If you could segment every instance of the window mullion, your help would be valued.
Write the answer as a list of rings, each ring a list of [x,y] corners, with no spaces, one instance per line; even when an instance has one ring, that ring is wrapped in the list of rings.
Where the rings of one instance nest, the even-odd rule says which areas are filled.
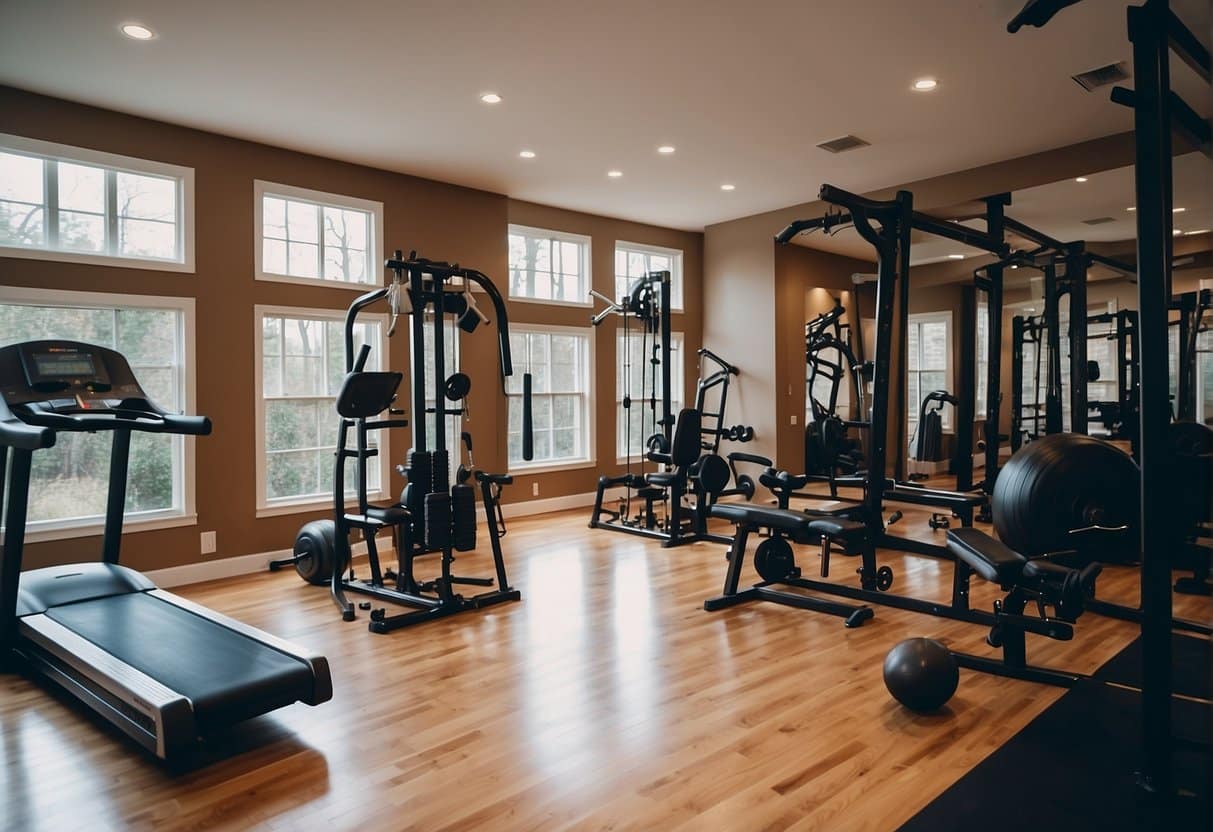
[[[43,168],[46,241],[48,248],[55,249],[60,248],[59,236],[58,163],[55,159],[43,159]]]
[[[323,269],[324,259],[324,231],[323,227],[324,213],[323,209],[319,204],[315,204],[315,208],[317,223],[317,229],[318,235],[316,253],[316,274],[318,278],[324,279]]]
[[[119,254],[120,248],[118,237],[119,221],[118,217],[116,171],[106,169],[105,174],[105,190],[106,212],[105,218],[106,232],[105,248],[108,254],[115,256]],[[183,227],[183,223],[178,223],[179,227]]]

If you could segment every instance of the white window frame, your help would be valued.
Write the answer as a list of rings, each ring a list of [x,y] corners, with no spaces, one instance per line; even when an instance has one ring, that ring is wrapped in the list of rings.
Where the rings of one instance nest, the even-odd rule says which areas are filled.
[[[677,355],[677,364],[671,367],[671,376],[680,375],[681,379],[671,381],[678,389],[678,396],[671,395],[671,412],[676,420],[680,409],[675,400],[684,408],[692,406],[694,401],[688,404],[686,400],[686,361],[684,332],[671,331],[671,361]],[[614,387],[615,418],[620,421],[623,417],[622,401],[619,396],[623,355],[619,348],[624,338],[623,327],[616,329],[616,357]],[[618,421],[614,433],[614,450],[616,465],[623,465],[628,463],[627,449],[622,447]],[[639,334],[633,330],[628,333],[630,337]]]
[[[76,163],[106,169],[108,181],[110,171],[171,178],[177,182],[177,259],[138,257],[92,252],[80,252],[44,247],[0,245],[0,257],[6,257],[185,273],[195,273],[195,255],[194,168],[131,157],[9,134],[0,133],[0,151],[58,162]],[[44,196],[43,209],[47,215],[44,221],[49,222],[52,202],[57,203],[58,195],[49,189],[44,165]],[[116,223],[117,217],[111,215],[107,204],[107,222]],[[107,240],[112,232],[112,227],[107,233]]]
[[[519,235],[556,241],[573,243],[581,246],[582,272],[585,281],[577,293],[585,297],[580,301],[570,301],[555,299],[536,298],[508,293],[509,302],[529,303],[556,306],[587,308],[594,304],[589,292],[593,286],[592,273],[592,240],[591,236],[515,224],[509,224],[507,234],[507,245],[509,235]],[[507,266],[507,292],[511,286],[508,273],[511,267]]]
[[[301,285],[326,287],[363,292],[382,286],[384,209],[382,202],[254,179],[254,275],[256,280]],[[323,228],[319,228],[320,240],[320,276],[313,278],[267,272],[263,268],[264,243],[263,204],[265,196],[278,197],[291,201],[312,203],[320,206],[369,212],[371,248],[367,253],[367,273],[372,279],[367,282],[349,282],[323,278]]]
[[[171,310],[180,313],[182,325],[179,335],[182,354],[181,397],[186,414],[196,413],[195,299],[191,298],[152,295],[136,295],[0,286],[0,304],[79,307],[86,308],[142,308]],[[178,472],[181,495],[181,508],[142,513],[138,515],[124,514],[123,534],[196,525],[196,437],[186,435],[183,440],[182,470]],[[104,517],[94,518],[90,517],[30,522],[24,539],[29,543],[96,536],[104,530]]]
[[[267,483],[264,378],[263,321],[265,317],[287,317],[344,323],[346,310],[258,304],[254,306],[255,362],[254,405],[256,456],[256,517],[260,518],[331,509],[333,505],[332,494],[319,499],[310,496],[269,500],[266,495]],[[390,430],[377,431],[378,454],[369,464],[378,464],[380,471],[380,489],[367,495],[369,500],[376,501],[388,498],[390,491]],[[359,316],[359,323],[379,323],[380,338],[375,350],[380,360],[379,371],[389,371],[389,351],[387,330],[389,322],[387,314],[364,314]],[[348,499],[346,507],[358,504],[356,499]]]
[[[521,400],[523,394],[507,394],[507,413],[506,418],[507,440],[506,460],[509,473],[530,474],[545,473],[596,467],[596,393],[595,330],[590,327],[574,327],[557,325],[516,323],[510,326],[511,334],[575,335],[586,339],[586,370],[585,414],[587,431],[586,442],[586,454],[584,458],[557,461],[510,462],[508,447],[508,400],[516,396]],[[515,358],[514,372],[521,386],[522,375],[527,371],[522,362]]]
[[[614,293],[617,276],[614,263],[615,256],[621,250],[670,257],[673,265],[671,272],[671,312],[683,313],[685,304],[685,288],[683,276],[684,270],[684,254],[683,250],[621,240],[616,240],[612,260],[612,293]]]
[[[953,316],[950,310],[909,314],[908,325],[935,323],[944,323],[946,335],[945,342],[945,389],[955,394],[953,384],[954,377],[953,326]],[[942,420],[942,432],[951,435],[954,431],[954,408],[945,405],[941,414]],[[916,407],[913,413],[906,412],[905,420],[909,434],[913,434],[913,430],[917,425],[918,412]],[[909,373],[914,372],[920,375],[925,372],[932,373],[937,370],[920,370],[911,371],[909,367],[908,352],[905,371],[907,379],[907,390]],[[925,395],[921,388],[920,394]]]

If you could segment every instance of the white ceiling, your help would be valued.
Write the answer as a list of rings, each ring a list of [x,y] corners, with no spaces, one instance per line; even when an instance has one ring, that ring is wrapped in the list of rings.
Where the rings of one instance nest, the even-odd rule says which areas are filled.
[[[1074,73],[1128,58],[1123,0],[1089,0],[1062,12],[1047,28],[1007,35],[1004,26],[1023,0],[749,0],[614,0],[595,4],[557,0],[494,0],[203,2],[188,0],[4,0],[0,5],[0,82],[149,117],[565,207],[688,229],[814,199],[823,180],[862,192],[1128,130],[1130,113],[1069,80]],[[873,146],[836,157],[812,146],[850,132]],[[136,43],[118,34],[119,23],[139,20],[157,32],[156,40]],[[908,91],[913,78],[937,75],[940,87],[929,95]],[[495,107],[482,104],[477,95],[491,89],[504,97]],[[1208,0],[1178,0],[1191,7],[1208,21]],[[654,152],[664,142],[679,148],[670,158]],[[533,161],[517,158],[524,147],[539,154]],[[617,181],[604,176],[613,167],[625,172]]]

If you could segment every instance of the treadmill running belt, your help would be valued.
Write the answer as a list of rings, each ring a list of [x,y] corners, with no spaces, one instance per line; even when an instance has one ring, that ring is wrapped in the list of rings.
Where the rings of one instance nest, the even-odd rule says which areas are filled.
[[[44,614],[116,657],[191,700],[199,728],[229,724],[284,706],[311,694],[313,678],[307,665],[262,643],[145,593],[128,593],[51,608]]]

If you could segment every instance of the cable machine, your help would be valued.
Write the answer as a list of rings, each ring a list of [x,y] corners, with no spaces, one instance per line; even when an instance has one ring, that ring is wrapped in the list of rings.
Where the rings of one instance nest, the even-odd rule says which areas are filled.
[[[393,276],[387,286],[362,294],[347,309],[344,331],[346,376],[335,405],[340,418],[335,456],[333,519],[308,522],[299,532],[291,558],[270,563],[271,571],[291,564],[311,584],[328,585],[334,602],[347,622],[357,616],[347,591],[412,609],[389,616],[385,607],[371,608],[369,630],[381,633],[466,610],[520,599],[520,592],[508,584],[500,543],[504,530],[498,501],[501,488],[513,480],[509,475],[488,473],[461,466],[456,483],[450,483],[450,462],[444,420],[464,415],[472,380],[460,371],[447,376],[444,317],[452,315],[463,332],[471,333],[490,319],[480,310],[470,286],[482,288],[492,305],[496,319],[501,385],[514,372],[505,301],[491,280],[479,271],[398,252],[385,265]],[[368,502],[368,463],[380,454],[373,437],[379,432],[409,426],[403,411],[394,408],[402,373],[365,370],[372,347],[355,345],[359,313],[384,301],[391,309],[390,338],[400,314],[411,316],[412,447],[398,470],[408,481],[398,502],[385,506]],[[453,573],[454,553],[476,549],[475,491],[467,481],[474,474],[480,488],[495,566],[494,578],[460,576]],[[523,457],[533,455],[530,375],[523,375]],[[353,570],[350,536],[360,531],[368,549],[369,580],[357,578]],[[383,529],[393,534],[397,558],[396,570],[382,569],[375,537]],[[416,579],[414,559],[433,552],[440,555],[439,575],[429,580]],[[347,462],[354,462],[355,511],[347,510]],[[456,592],[460,585],[496,587],[471,597]],[[427,355],[425,328],[430,327],[434,355]],[[432,366],[435,389],[428,387],[426,370]],[[435,417],[432,437],[426,416]],[[470,455],[470,434],[464,437]]]
[[[617,302],[595,291],[590,293],[608,305],[590,319],[596,327],[612,316],[620,316],[626,353],[622,366],[623,392],[623,435],[626,452],[625,473],[617,476],[600,475],[590,525],[661,540],[666,547],[703,539],[726,543],[731,539],[707,532],[707,507],[723,491],[736,471],[734,455],[726,462],[717,454],[721,440],[747,441],[754,435],[751,428],[724,425],[729,382],[739,369],[705,348],[699,351],[701,370],[694,407],[682,409],[676,420],[672,412],[671,276],[669,271],[653,271],[637,280],[624,298]],[[631,340],[632,322],[637,321],[641,334],[641,353],[646,363],[640,369],[633,366]],[[642,407],[639,428],[645,451],[637,459],[634,455],[632,408]],[[607,508],[606,489],[624,487],[615,509]],[[631,398],[637,372],[640,376],[640,400]],[[732,493],[744,494],[747,481],[739,477]],[[705,359],[717,367],[704,376]],[[664,507],[660,517],[656,509],[657,503]],[[749,493],[753,493],[753,481],[748,479]],[[693,504],[683,505],[688,496]]]

